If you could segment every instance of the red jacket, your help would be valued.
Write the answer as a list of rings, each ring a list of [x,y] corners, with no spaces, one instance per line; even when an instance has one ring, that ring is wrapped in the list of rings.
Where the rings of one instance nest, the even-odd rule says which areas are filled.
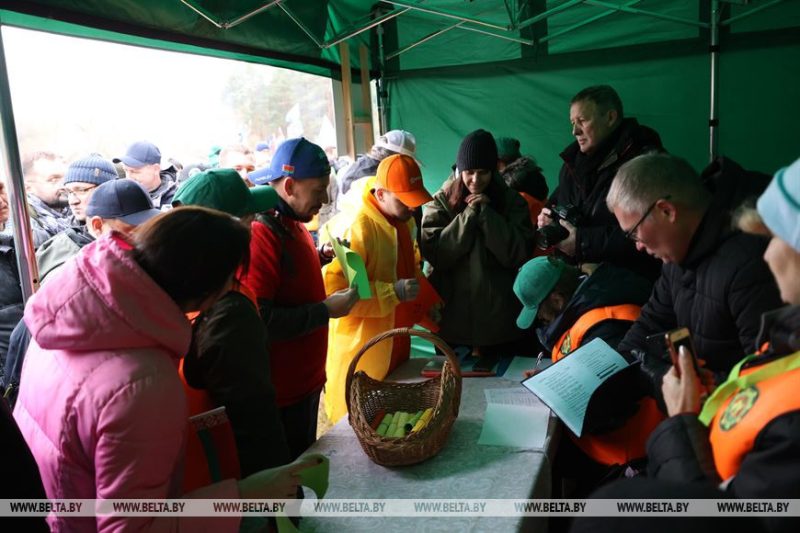
[[[250,250],[251,258],[248,270],[241,278],[242,283],[254,292],[258,300],[265,300],[272,303],[273,308],[294,307],[320,303],[326,298],[319,257],[311,236],[303,224],[290,218],[278,215],[278,221],[286,230],[285,235],[280,235],[259,221],[253,222]],[[285,407],[298,402],[325,385],[325,362],[327,350],[328,329],[326,324],[294,338],[283,340],[271,340],[270,345],[271,371],[279,407]]]

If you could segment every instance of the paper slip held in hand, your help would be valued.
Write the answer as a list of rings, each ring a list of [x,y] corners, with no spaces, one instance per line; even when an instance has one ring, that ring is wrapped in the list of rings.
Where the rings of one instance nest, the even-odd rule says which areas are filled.
[[[602,339],[597,338],[576,350],[563,359],[536,375],[526,380],[522,384],[546,404],[576,436],[581,437],[586,413],[591,397],[600,385],[613,375],[629,366],[628,362]]]
[[[327,236],[333,248],[337,260],[342,270],[349,287],[357,286],[359,298],[363,300],[372,298],[371,291],[364,261],[360,255],[343,244],[341,240],[332,236],[326,227]]]

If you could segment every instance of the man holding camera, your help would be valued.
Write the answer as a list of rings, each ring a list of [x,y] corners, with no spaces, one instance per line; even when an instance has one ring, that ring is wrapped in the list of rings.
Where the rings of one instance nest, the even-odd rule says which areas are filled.
[[[564,162],[559,175],[559,185],[548,201],[552,207],[543,209],[538,219],[537,243],[541,249],[554,246],[577,263],[598,263],[607,261],[634,271],[652,280],[656,279],[660,271],[660,264],[652,258],[638,252],[632,242],[626,239],[617,221],[605,204],[605,199],[612,181],[619,167],[628,160],[648,151],[664,151],[659,136],[654,130],[639,124],[634,118],[624,118],[621,98],[611,86],[602,85],[585,88],[571,99],[570,120],[575,141],[560,154]]]

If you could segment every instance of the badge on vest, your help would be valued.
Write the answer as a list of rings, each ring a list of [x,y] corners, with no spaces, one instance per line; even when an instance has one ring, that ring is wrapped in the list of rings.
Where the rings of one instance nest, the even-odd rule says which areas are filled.
[[[568,355],[570,354],[572,350],[571,341],[571,337],[569,333],[568,332],[560,348],[560,350],[564,356]]]
[[[758,400],[759,392],[755,386],[750,386],[740,391],[733,397],[720,418],[719,427],[724,431],[728,431],[734,428],[747,414]]]

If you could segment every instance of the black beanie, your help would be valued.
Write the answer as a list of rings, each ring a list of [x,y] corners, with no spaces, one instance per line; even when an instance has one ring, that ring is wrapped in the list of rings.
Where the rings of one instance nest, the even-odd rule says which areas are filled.
[[[498,152],[495,140],[491,133],[483,129],[479,129],[467,135],[462,141],[458,151],[456,164],[459,171],[480,169],[493,170],[497,167]]]

